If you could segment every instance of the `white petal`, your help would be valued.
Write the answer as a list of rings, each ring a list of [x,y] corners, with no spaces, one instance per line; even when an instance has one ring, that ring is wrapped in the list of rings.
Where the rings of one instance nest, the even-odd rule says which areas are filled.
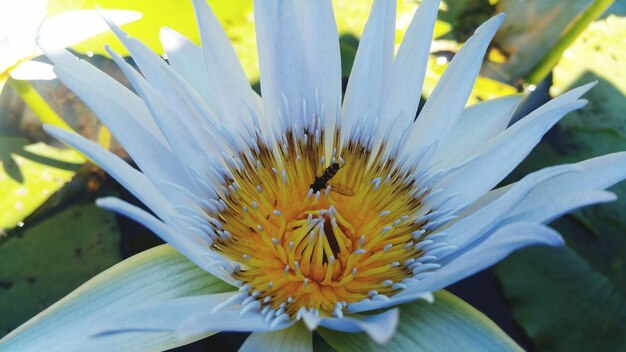
[[[0,341],[0,350],[29,352],[44,351],[64,352],[73,351],[159,351],[187,344],[212,334],[206,333],[182,340],[173,333],[161,332],[139,333],[93,338],[90,333],[96,324],[120,313],[144,304],[161,302],[182,297],[228,291],[228,286],[195,266],[168,245],[164,245],[150,249],[121,262],[90,280],[56,303],[9,334]]]
[[[241,315],[239,307],[228,307],[213,311],[216,307],[239,292],[227,292],[199,296],[183,297],[161,302],[139,305],[134,309],[129,309],[101,321],[91,329],[94,338],[98,338],[133,333],[168,332],[174,332],[180,340],[187,340],[193,337],[223,331],[233,331],[246,332],[250,331],[267,332],[282,330],[294,324],[294,321],[286,320],[276,324],[266,321],[259,311]]]
[[[202,137],[198,135],[208,131],[204,123],[178,110],[174,110],[166,103],[161,95],[135,70],[129,65],[116,53],[109,51],[112,57],[125,74],[137,92],[141,95],[151,112],[157,124],[182,165],[185,172],[191,166],[205,177],[204,181],[218,190],[223,180],[216,176],[213,169],[224,165],[221,156],[223,148],[219,149],[215,140],[207,141],[208,137]],[[210,193],[204,196],[211,197]],[[172,118],[177,116],[180,118]]]
[[[175,155],[174,155],[141,99],[118,82],[86,62],[78,59],[65,50],[59,51],[46,51],[46,55],[55,63],[55,70],[58,74],[60,80],[71,89],[98,115],[100,120],[106,125],[142,171],[157,183],[166,182],[179,184],[193,190],[194,185]],[[179,195],[169,192],[175,203],[181,201]],[[162,168],[163,163],[171,166],[167,168]]]
[[[269,322],[258,311],[248,312],[242,316],[240,313],[240,307],[236,306],[224,308],[214,312],[207,310],[198,311],[196,305],[195,314],[180,323],[176,330],[179,336],[184,337],[196,335],[217,330],[227,331],[252,332],[265,332],[278,331],[289,327],[296,322],[292,320],[283,320],[275,324],[271,319]],[[191,304],[188,310],[193,310],[195,304]]]
[[[239,136],[235,131],[231,131],[219,121],[218,116],[208,106],[193,88],[179,75],[157,55],[137,39],[129,37],[107,18],[107,21],[118,38],[129,51],[146,80],[159,96],[160,104],[167,107],[178,115],[177,123],[185,126],[187,138],[194,140],[196,145],[204,148],[218,156],[225,147],[236,148],[233,138]],[[115,53],[107,47],[107,52],[112,55],[114,59],[130,80],[128,69],[125,69],[126,63],[115,57]],[[156,118],[156,112],[151,108],[152,115]],[[144,102],[150,106],[149,102],[144,96]],[[130,81],[135,88],[136,82]],[[162,133],[167,132],[162,128]],[[170,142],[172,148],[174,143]],[[237,131],[241,133],[245,131]]]
[[[525,207],[521,206],[516,207],[506,219],[502,223],[520,222],[521,221],[543,223],[548,223],[559,217],[576,209],[594,204],[609,202],[617,200],[617,196],[613,193],[606,191],[584,191],[568,194],[564,194],[554,198],[548,198],[544,199],[539,203],[533,206],[529,206]],[[521,208],[519,211],[517,208]]]
[[[496,226],[519,204],[535,189],[550,181],[556,179],[560,176],[569,174],[578,175],[581,168],[574,165],[564,165],[554,167],[546,168],[528,175],[518,182],[499,198],[488,204],[479,210],[472,212],[469,216],[460,215],[460,219],[450,226],[442,230],[448,234],[447,238],[447,242],[458,247],[462,247],[474,241],[479,240],[482,235],[489,232]]]
[[[378,344],[383,344],[393,337],[399,320],[399,309],[390,309],[381,313],[372,315],[356,315],[358,314],[347,315],[341,318],[319,318],[319,326],[339,331],[351,333],[359,332],[363,331]]]
[[[413,301],[424,297],[424,295],[443,288],[490,266],[498,262],[517,249],[534,244],[544,244],[554,246],[562,245],[563,241],[560,235],[553,230],[545,226],[533,223],[520,222],[507,225],[498,229],[483,242],[458,256],[453,255],[446,259],[454,259],[449,262],[444,262],[445,265],[430,276],[417,283],[411,285],[406,289],[393,296],[387,301],[373,301],[356,303],[348,305],[348,312],[358,312],[385,308]]]
[[[370,136],[376,127],[376,121],[379,117],[381,103],[393,61],[395,32],[396,1],[375,0],[360,40],[355,59],[346,90],[344,102],[341,114],[341,141],[345,142],[352,135],[352,141],[356,140],[358,136],[354,135],[359,130],[363,136]]]
[[[434,302],[434,298],[432,292],[427,292],[419,292],[413,293],[399,297],[395,295],[389,297],[389,300],[381,301],[364,301],[348,304],[347,311],[351,313],[355,313],[371,311],[400,305],[418,300],[424,300],[430,303]]]
[[[208,74],[206,70],[204,58],[201,48],[181,34],[169,28],[163,27],[160,32],[160,39],[165,51],[170,66],[189,83],[204,100],[213,111],[217,111],[217,105],[208,82]]]
[[[436,156],[436,163],[433,168],[436,170],[450,167],[476,154],[477,150],[483,146],[489,140],[505,130],[515,110],[523,98],[520,94],[493,99],[481,103],[475,104],[465,109],[458,121],[454,126],[446,142]]]
[[[309,125],[302,113],[302,99],[313,102],[315,97],[310,96],[310,78],[302,66],[306,61],[306,54],[303,39],[302,27],[299,23],[299,17],[293,1],[268,0],[268,1],[254,1],[254,13],[259,59],[261,86],[261,92],[265,109],[265,115],[272,130],[279,136],[287,129],[296,124],[298,130]]]
[[[372,150],[376,152],[388,128],[392,128],[394,132],[390,132],[389,142],[395,141],[405,129],[413,123],[421,95],[432,39],[439,4],[439,0],[423,0],[420,4],[407,30],[390,70],[390,77],[383,95],[379,124],[375,131],[376,135]],[[401,111],[398,119],[392,118]]]
[[[242,125],[250,126],[254,125],[258,127],[256,119],[251,120],[246,112],[246,106],[253,106],[254,94],[243,69],[233,48],[220,23],[206,2],[202,0],[194,0],[193,2],[202,44],[202,53],[204,70],[200,71],[207,74],[201,78],[206,79],[206,83],[214,111],[221,117],[221,121],[232,131],[244,130]]]
[[[88,140],[79,135],[67,131],[51,125],[45,125],[44,130],[51,135],[85,154],[98,165],[104,169],[125,188],[129,191],[156,213],[159,218],[167,221],[174,212],[175,212],[171,205],[154,186],[148,178],[142,173],[133,168],[120,158],[95,143]]]
[[[158,142],[165,145],[166,142],[147,109],[139,97],[134,94],[126,87],[103,72],[87,62],[79,59],[68,51],[64,49],[58,49],[47,47],[43,42],[41,45],[46,55],[54,64],[56,70],[63,70],[72,74],[65,83],[65,75],[60,78],[64,84],[71,84],[70,88],[84,101],[95,106],[93,100],[102,95],[109,97],[113,96],[118,105],[124,106],[127,111],[122,116],[121,120],[132,119],[128,123],[133,126],[137,125],[141,126],[140,131],[145,130],[149,131]],[[113,118],[107,114],[102,114],[101,120],[106,124],[111,124],[110,128],[114,129],[113,133],[117,133],[117,126],[113,124]],[[83,88],[83,84],[89,84],[90,89]],[[94,107],[90,106],[99,115],[100,111]],[[95,89],[98,94],[93,94]],[[101,94],[104,92],[108,94]]]
[[[563,175],[542,185],[532,192],[523,203],[516,208],[514,214],[524,212],[531,210],[534,212],[536,207],[549,202],[558,200],[562,197],[565,197],[587,191],[597,191],[605,189],[626,178],[626,152],[619,152],[598,157],[580,162],[575,165],[581,168],[583,172],[573,175]],[[552,213],[548,212],[540,216],[541,221],[549,221],[552,217]]]
[[[311,78],[309,89],[307,96],[313,95],[315,100],[307,102],[309,114],[313,112],[322,119],[322,125],[325,131],[325,146],[331,146],[334,136],[334,132],[340,109],[342,92],[340,51],[337,25],[334,17],[332,4],[330,0],[318,0],[316,1],[296,1],[297,10],[303,17],[303,42],[306,52],[306,70]],[[327,147],[327,159],[331,156],[332,148]]]
[[[52,48],[63,48],[75,44],[99,33],[109,30],[108,26],[102,19],[96,10],[75,10],[66,12],[47,18],[42,24],[40,30],[40,41]],[[121,25],[135,21],[144,16],[140,13],[135,11],[123,10],[103,10],[103,13],[114,22]]]
[[[577,99],[594,84],[589,84],[570,91],[550,101],[510,127],[487,143],[478,151],[479,155],[466,165],[452,173],[434,186],[436,190],[440,188],[446,190],[432,197],[431,203],[435,208],[448,198],[450,194],[458,193],[459,196],[448,202],[445,206],[454,207],[473,202],[492,188],[514,169],[530,152],[548,130],[566,114],[585,105],[586,101]]]
[[[30,61],[24,61],[20,63],[9,72],[12,78],[18,80],[51,80],[56,78],[52,65],[43,62],[28,60]]]
[[[245,340],[244,344],[240,347],[239,352],[265,352],[282,351],[305,352],[313,352],[313,344],[312,333],[302,324],[295,324],[288,328],[275,332],[254,332]]]
[[[444,266],[438,270],[432,275],[413,285],[396,295],[399,299],[405,296],[410,296],[420,292],[429,292],[441,289],[451,284],[480,271],[500,261],[517,249],[528,246],[540,244],[554,246],[563,246],[563,240],[557,232],[543,225],[532,223],[521,222],[509,224],[500,228],[481,243],[460,255],[455,257],[449,262],[443,262]]]
[[[452,60],[429,98],[408,135],[408,139],[400,153],[415,153],[428,147],[432,144],[441,145],[448,139],[451,130],[461,114],[470,94],[482,63],[483,57],[492,37],[505,19],[504,14],[499,14],[480,26],[475,33],[463,46],[459,52]]]
[[[234,285],[236,280],[223,268],[231,266],[220,255],[215,253],[209,249],[211,243],[208,236],[201,237],[197,234],[186,231],[178,231],[141,209],[128,203],[116,198],[109,197],[96,200],[96,204],[102,208],[117,212],[123,215],[131,218],[145,226],[171,245],[182,254],[201,268],[206,271],[226,282]]]

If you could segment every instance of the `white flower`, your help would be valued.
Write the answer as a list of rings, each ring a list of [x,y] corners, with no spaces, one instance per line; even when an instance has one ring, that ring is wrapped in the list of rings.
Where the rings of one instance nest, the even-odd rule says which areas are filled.
[[[515,95],[464,108],[489,42],[505,17],[499,14],[478,28],[452,61],[414,123],[439,1],[423,0],[394,58],[395,1],[375,1],[360,44],[342,105],[338,38],[330,1],[256,1],[254,7],[259,54],[262,98],[253,91],[224,32],[204,0],[194,1],[201,35],[202,49],[168,28],[161,31],[169,65],[138,41],[110,25],[128,48],[141,74],[109,49],[138,95],[66,51],[47,51],[58,76],[100,116],[139,167],[139,171],[97,145],[77,135],[49,126],[46,131],[89,156],[148,206],[155,215],[115,198],[100,199],[98,205],[125,215],[145,225],[204,270],[239,289],[223,293],[150,301],[94,322],[91,331],[98,337],[173,331],[181,344],[216,331],[254,331],[244,347],[279,338],[287,350],[311,332],[289,329],[282,335],[260,334],[300,326],[302,320],[311,331],[319,326],[346,332],[364,331],[381,344],[393,335],[398,319],[398,304],[431,297],[432,293],[497,262],[514,250],[532,244],[562,245],[561,236],[543,224],[578,207],[616,199],[604,189],[626,177],[626,153],[613,154],[570,165],[550,167],[531,174],[514,184],[491,190],[530,153],[546,131],[567,113],[586,104],[578,98],[592,86],[586,85],[561,95],[507,128],[510,118],[521,98]]]

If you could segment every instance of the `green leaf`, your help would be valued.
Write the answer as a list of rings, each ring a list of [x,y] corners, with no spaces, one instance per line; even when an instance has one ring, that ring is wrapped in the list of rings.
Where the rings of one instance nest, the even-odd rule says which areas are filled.
[[[570,117],[564,121],[563,127],[600,128],[607,128],[614,129],[626,137],[626,80],[626,72],[623,59],[626,55],[626,47],[623,42],[626,35],[626,18],[610,16],[606,19],[598,21],[591,24],[566,52],[554,69],[554,84],[551,90],[551,94],[558,95],[575,86],[598,79],[598,85],[584,96],[590,101],[589,107],[572,113]]]
[[[581,258],[568,248],[533,247],[513,254],[505,261],[495,268],[501,279],[505,292],[511,301],[515,318],[523,327],[536,344],[537,350],[563,351],[614,351],[622,349],[626,342],[626,297],[604,276],[596,272]]]
[[[473,34],[475,29],[491,17],[495,13],[492,4],[486,0],[474,0],[464,1],[444,0],[440,9],[440,18],[447,23],[450,29],[450,35],[446,36],[447,39],[454,39],[460,42],[464,42]]]
[[[501,29],[497,33],[494,41],[500,49],[508,54],[508,60],[501,65],[488,68],[488,76],[496,77],[513,83],[529,72],[532,67],[545,55],[556,42],[567,25],[592,1],[588,0],[555,1],[535,0],[520,1],[514,0],[502,0],[497,3],[496,12],[503,12],[509,14]]]
[[[90,339],[89,330],[96,323],[121,311],[146,303],[152,303],[180,297],[225,292],[234,288],[205,272],[166,244],[143,252],[116,265],[93,278],[61,300],[20,327],[0,341],[0,351],[36,351],[47,350],[49,346],[65,346],[66,350],[76,350],[103,351],[118,350],[142,351],[164,350],[188,343],[193,340],[181,341],[176,339],[172,332],[162,332],[158,331],[140,334],[124,334]]]
[[[624,345],[624,296],[618,293],[626,291],[626,253],[626,218],[626,183],[623,182],[609,189],[617,194],[618,202],[585,208],[561,219],[552,224],[564,237],[571,250],[564,252],[551,252],[537,255],[535,250],[521,252],[504,261],[499,272],[517,319],[535,341],[539,349],[567,350],[616,349]],[[557,94],[591,81],[598,81],[598,85],[584,96],[590,103],[585,107],[568,115],[527,160],[516,173],[523,174],[546,166],[578,161],[608,153],[626,150],[626,118],[623,113],[626,109],[626,74],[619,59],[625,53],[622,44],[626,29],[624,18],[610,17],[591,24],[563,56],[554,71],[554,86],[550,92]],[[511,281],[516,278],[529,283],[527,288]],[[536,260],[543,265],[530,265]]]
[[[11,237],[0,239],[0,317],[0,336],[5,334],[65,295],[88,279],[120,260],[119,247],[120,238],[113,214],[88,203],[70,208],[33,226],[26,225]]]
[[[431,304],[424,301],[418,301],[400,306],[400,321],[394,337],[384,346],[380,346],[375,343],[363,333],[351,334],[322,329],[317,330],[329,345],[338,351],[452,351],[456,350],[469,351],[521,351],[520,347],[484,315],[457,297],[445,291],[439,291],[435,294],[435,302]]]
[[[609,17],[605,20],[594,22],[579,38],[555,68],[553,93],[559,94],[568,89],[593,81],[599,82],[585,97],[590,103],[584,108],[573,112],[561,122],[546,143],[540,145],[539,149],[528,158],[521,169],[521,174],[550,165],[578,161],[608,153],[626,150],[626,99],[626,73],[617,57],[626,53],[620,44],[626,34],[626,18]],[[622,292],[626,292],[626,276],[624,272],[626,265],[626,220],[622,214],[626,214],[626,183],[622,182],[610,189],[618,195],[618,201],[603,205],[586,208],[558,221],[554,225],[564,236],[568,244],[576,253],[590,264],[593,270],[603,275]]]
[[[5,229],[14,227],[27,216],[44,202],[74,176],[75,172],[85,159],[77,151],[54,148],[43,143],[29,144],[25,138],[16,137],[0,136],[0,196],[2,200],[0,212],[0,234]]]

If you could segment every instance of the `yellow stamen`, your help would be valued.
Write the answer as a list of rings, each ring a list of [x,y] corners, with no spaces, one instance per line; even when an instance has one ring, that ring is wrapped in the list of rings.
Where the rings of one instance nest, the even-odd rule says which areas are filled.
[[[312,136],[297,138],[296,134],[289,132],[276,151],[260,145],[257,151],[239,155],[245,168],[231,171],[233,178],[225,186],[230,190],[222,199],[227,208],[220,212],[217,219],[233,238],[220,239],[213,244],[214,248],[240,264],[241,270],[233,274],[242,282],[251,286],[251,292],[258,291],[254,299],[276,310],[282,309],[292,317],[301,308],[320,310],[320,314],[331,315],[344,304],[363,300],[373,292],[377,294],[393,294],[394,290],[389,283],[395,283],[412,276],[412,271],[402,264],[423,254],[422,250],[414,248],[413,244],[427,237],[428,233],[419,232],[423,224],[414,223],[421,205],[421,199],[410,194],[428,194],[415,189],[409,170],[401,172],[395,168],[393,160],[383,160],[380,152],[375,156],[365,147],[357,143],[349,143],[342,149],[332,151],[333,159],[321,163],[325,150]],[[418,240],[413,238],[413,233],[418,233]]]

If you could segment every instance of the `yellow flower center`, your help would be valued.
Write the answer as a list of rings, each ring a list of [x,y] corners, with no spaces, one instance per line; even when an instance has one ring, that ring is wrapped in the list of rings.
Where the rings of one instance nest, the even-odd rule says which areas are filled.
[[[338,154],[336,150],[326,154],[321,143],[323,136],[314,138],[305,133],[301,139],[288,134],[276,150],[262,146],[248,155],[240,155],[240,165],[231,169],[233,179],[226,183],[222,206],[218,214],[213,214],[219,221],[215,228],[220,235],[213,248],[240,264],[240,269],[233,274],[243,285],[247,284],[252,296],[265,308],[280,310],[293,317],[300,308],[313,309],[327,315],[337,314],[347,304],[369,298],[382,299],[405,287],[402,281],[413,276],[410,264],[422,254],[423,248],[418,245],[430,232],[423,229],[428,220],[421,208],[421,201],[427,192],[417,189],[412,169],[401,173],[392,160],[382,161],[381,155],[373,156],[367,148],[357,143],[346,145]],[[322,156],[331,155],[330,161]]]

